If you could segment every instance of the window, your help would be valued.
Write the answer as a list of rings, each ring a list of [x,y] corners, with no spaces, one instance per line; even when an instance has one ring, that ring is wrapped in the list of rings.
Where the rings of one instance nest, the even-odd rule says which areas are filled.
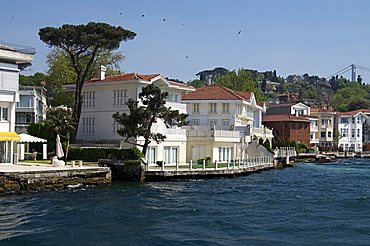
[[[217,126],[217,120],[209,120],[209,126],[214,126],[212,125]]]
[[[347,137],[348,135],[348,129],[345,128],[341,128],[340,132],[341,132],[342,137]]]
[[[112,126],[112,133],[114,134],[118,134],[117,132],[122,126],[122,125],[118,123],[115,119],[113,119]]]
[[[221,162],[229,161],[231,160],[232,148],[233,147],[220,147],[218,148],[219,154],[219,158],[217,159]]]
[[[146,155],[146,159],[149,165],[150,164],[155,164],[156,162],[156,148],[154,147],[148,147],[148,150]]]
[[[325,119],[321,119],[321,125],[325,125]]]
[[[199,103],[193,103],[193,113],[195,114],[199,114]]]
[[[361,118],[359,117],[357,117],[357,124],[360,124],[361,122]]]
[[[351,137],[354,138],[355,136],[355,129],[351,129]]]
[[[325,131],[321,131],[321,136],[320,134],[321,138],[326,138],[326,132]]]
[[[34,105],[34,100],[33,96],[29,95],[20,95],[20,100],[17,104],[17,107],[32,108]]]
[[[191,149],[191,154],[193,162],[197,161],[199,159],[205,158],[205,146],[193,146]]]
[[[8,108],[6,107],[0,107],[0,121],[8,121]]]
[[[353,125],[355,122],[355,118],[353,116],[352,119],[351,118]]]
[[[229,126],[230,121],[228,120],[222,120],[222,126],[227,127]]]
[[[95,118],[93,117],[85,117],[87,118],[82,118],[82,133],[85,134],[91,134],[95,133]]]
[[[230,113],[230,109],[229,111],[230,107],[230,104],[228,103],[222,103],[222,113],[225,114],[229,114]]]
[[[20,112],[16,112],[16,123],[30,123],[34,122],[34,118],[33,113]]]
[[[164,163],[167,164],[176,164],[178,161],[178,147],[169,146],[165,146],[164,149]]]
[[[121,107],[126,105],[127,97],[127,90],[121,89],[123,90],[113,90],[112,99],[112,106],[115,107]]]
[[[359,139],[360,135],[360,129],[357,129],[357,136]]]
[[[95,107],[95,91],[85,91],[87,92],[83,92],[83,102],[82,107],[86,108],[90,108]]]
[[[312,121],[311,123],[311,127],[317,127],[317,122],[316,121]]]
[[[332,132],[328,131],[328,138],[331,138],[332,136]]]
[[[340,123],[346,124],[347,122],[348,124],[348,118],[341,118]]]
[[[330,119],[327,120],[328,124],[327,122],[328,125],[332,125],[332,120]]]
[[[209,113],[212,114],[217,114],[217,104],[215,103],[209,103]]]
[[[174,97],[174,101],[177,102],[178,102],[178,94],[175,94]]]
[[[196,126],[200,125],[200,120],[198,119],[193,119],[192,121],[192,125],[198,125]]]

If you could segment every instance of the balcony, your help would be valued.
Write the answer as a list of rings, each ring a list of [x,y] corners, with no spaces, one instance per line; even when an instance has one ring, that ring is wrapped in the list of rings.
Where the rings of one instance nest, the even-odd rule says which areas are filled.
[[[272,130],[267,128],[263,126],[260,128],[253,127],[252,130],[252,134],[251,132],[252,137],[254,135],[258,138],[273,138],[273,132]]]
[[[242,133],[238,131],[220,130],[213,130],[209,127],[185,127],[186,131],[186,134],[188,138],[193,138],[193,141],[211,141],[230,142],[239,142],[243,134]]]

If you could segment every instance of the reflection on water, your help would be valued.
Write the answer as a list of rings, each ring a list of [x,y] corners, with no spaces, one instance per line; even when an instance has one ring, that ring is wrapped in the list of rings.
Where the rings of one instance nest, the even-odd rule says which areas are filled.
[[[9,195],[0,197],[0,244],[5,245],[157,245],[221,245],[272,244],[276,245],[297,244],[303,245],[318,244],[332,245],[367,244],[370,240],[370,181],[370,161],[365,159],[340,160],[336,165],[299,164],[295,167],[281,170],[271,170],[237,178],[179,182],[147,183],[115,183],[110,186],[91,188],[84,187],[59,191],[29,193],[18,195]]]

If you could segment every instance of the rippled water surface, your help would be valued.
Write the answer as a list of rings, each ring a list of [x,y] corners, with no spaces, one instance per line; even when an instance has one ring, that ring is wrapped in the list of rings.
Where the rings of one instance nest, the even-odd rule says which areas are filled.
[[[131,183],[114,183],[110,186],[100,187],[87,187],[67,190],[0,196],[0,245],[370,245],[370,159],[340,160],[336,165],[297,164],[295,167],[281,170],[271,170],[236,178],[178,182],[148,183],[141,184]]]

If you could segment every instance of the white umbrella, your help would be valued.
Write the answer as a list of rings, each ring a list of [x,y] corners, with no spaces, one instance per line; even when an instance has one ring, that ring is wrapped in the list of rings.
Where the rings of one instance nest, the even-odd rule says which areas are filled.
[[[64,156],[64,154],[62,146],[60,139],[59,133],[56,138],[56,155],[59,159],[60,158]]]

